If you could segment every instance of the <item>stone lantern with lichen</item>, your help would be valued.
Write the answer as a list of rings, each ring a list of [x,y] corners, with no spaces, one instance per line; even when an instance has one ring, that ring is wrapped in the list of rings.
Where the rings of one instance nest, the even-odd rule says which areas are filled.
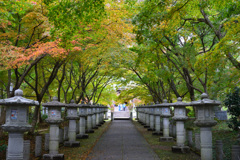
[[[173,137],[170,137],[169,134],[169,119],[171,116],[170,110],[170,106],[166,99],[164,99],[162,104],[157,105],[162,108],[162,112],[161,116],[163,119],[163,137],[159,137],[161,138],[158,140],[163,141],[173,141]]]
[[[29,131],[32,127],[32,126],[28,124],[29,116],[28,117],[29,111],[29,106],[34,106],[39,105],[39,102],[22,97],[24,92],[20,89],[16,89],[18,90],[15,90],[14,97],[1,100],[0,101],[0,105],[3,105],[7,106],[6,111],[6,122],[2,127],[3,130],[9,133],[8,146],[8,150],[6,159],[8,160],[12,160],[14,159],[19,160],[23,160],[23,151],[24,137],[23,139],[24,132]]]
[[[79,118],[77,111],[77,109],[79,106],[80,105],[76,104],[74,100],[70,100],[72,101],[68,104],[66,104],[67,110],[67,115],[66,119],[69,120],[69,124],[68,133],[69,140],[64,142],[64,146],[69,147],[78,147],[80,146],[80,142],[76,141],[76,120],[80,119]]]
[[[195,106],[197,110],[196,120],[194,123],[200,128],[201,154],[201,159],[204,160],[211,160],[213,159],[212,154],[212,133],[211,129],[213,125],[214,127],[217,123],[214,119],[214,107],[221,104],[221,102],[219,101],[209,99],[207,94],[205,93],[204,92],[201,96],[201,100],[195,101],[192,102],[191,105]]]
[[[176,120],[176,134],[177,144],[176,146],[172,146],[172,151],[175,152],[188,153],[190,150],[190,148],[184,144],[186,139],[185,132],[184,121],[185,121],[189,118],[186,115],[186,109],[185,107],[190,105],[190,103],[186,103],[182,102],[182,98],[180,97],[178,97],[177,100],[178,101],[174,103],[170,103],[170,105],[174,107],[174,116],[172,118],[175,122]]]
[[[49,147],[49,154],[44,154],[43,157],[44,160],[48,160],[52,159],[64,160],[64,156],[63,154],[59,154],[58,149],[59,151],[59,126],[63,121],[63,119],[61,117],[61,108],[66,106],[66,104],[59,102],[57,97],[53,97],[53,100],[50,102],[45,103],[41,104],[45,107],[48,107],[48,117],[45,121],[50,124],[50,128]]]

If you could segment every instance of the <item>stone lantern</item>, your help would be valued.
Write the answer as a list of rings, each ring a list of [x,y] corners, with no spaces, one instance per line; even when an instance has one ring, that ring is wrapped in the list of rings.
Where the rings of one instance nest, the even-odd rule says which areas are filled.
[[[139,107],[138,109],[139,106],[137,106],[135,107],[136,113],[136,120],[139,121],[139,109],[138,111]]]
[[[74,100],[71,100],[70,104],[68,104],[66,105],[67,109],[67,115],[66,119],[70,120],[69,121],[69,126],[68,133],[69,141],[65,141],[64,144],[64,146],[69,147],[78,147],[80,146],[80,142],[76,141],[76,120],[80,119],[79,118],[77,111],[78,105],[79,104],[76,104]]]
[[[143,126],[147,125],[146,124],[146,111],[145,113],[146,106],[144,104],[142,107],[141,105],[141,109],[142,121],[141,121]]]
[[[142,123],[141,114],[141,106],[139,104],[136,108],[136,109],[138,113],[138,119],[137,119],[140,124]]]
[[[102,110],[101,115],[101,123],[104,124],[105,123],[104,118],[105,110],[105,106],[101,105],[100,104],[101,108],[101,112]]]
[[[100,124],[104,124],[105,120],[104,122],[104,106],[100,105]]]
[[[160,103],[159,106],[162,107],[162,112],[161,116],[163,117],[163,137],[159,137],[161,138],[158,140],[163,141],[173,141],[173,137],[170,137],[169,134],[169,117],[171,117],[170,111],[170,107],[169,102],[168,104],[166,98],[161,105]]]
[[[24,132],[29,131],[32,127],[32,126],[28,124],[29,117],[28,114],[29,106],[34,106],[39,105],[39,102],[37,101],[32,100],[21,97],[23,96],[23,91],[19,89],[18,88],[15,92],[14,97],[1,100],[0,101],[0,105],[4,105],[7,106],[6,111],[6,122],[2,127],[3,130],[9,133],[8,144],[8,150],[6,159],[9,160],[23,160],[23,155],[24,137],[23,139]]]
[[[146,126],[145,124],[144,128],[149,128],[150,126],[150,113],[149,115],[150,111],[149,103],[146,107],[145,105],[145,118]]]
[[[190,149],[189,147],[184,145],[186,137],[185,134],[186,136],[184,125],[184,121],[188,119],[188,117],[186,115],[186,106],[189,106],[189,103],[186,103],[182,102],[182,98],[180,97],[178,97],[177,100],[177,102],[169,104],[174,107],[174,117],[171,118],[176,121],[176,132],[177,146],[172,146],[172,150],[173,152],[177,152],[186,153],[190,151]]]
[[[104,106],[104,120],[108,120],[107,111],[108,113],[108,106]]]
[[[52,160],[56,159],[60,160],[64,160],[64,155],[58,153],[59,147],[59,124],[64,121],[63,120],[61,117],[61,108],[66,106],[66,104],[59,102],[57,97],[53,97],[53,100],[50,102],[41,104],[45,107],[48,107],[48,117],[45,121],[50,124],[50,129],[49,148],[49,154],[44,154],[43,157],[44,160]]]
[[[77,105],[79,106],[79,118],[80,116],[79,123],[79,134],[77,135],[77,139],[83,139],[88,138],[88,134],[84,133],[86,132],[85,127],[86,129],[86,122],[85,118],[87,117],[87,107],[84,103],[84,101],[82,101],[81,104]]]
[[[151,133],[154,135],[161,135],[162,133],[160,130],[160,124],[161,126],[160,120],[162,112],[162,109],[160,105],[159,107],[159,102],[157,102],[155,106],[154,114],[155,116],[155,132]]]
[[[96,111],[97,105],[94,104],[90,107],[92,107],[92,128],[94,129],[98,129],[98,127],[96,125],[96,119],[97,109]]]
[[[154,114],[155,108],[153,103],[149,106],[149,110],[150,124],[149,122],[150,129],[149,127],[148,131],[154,131],[155,129],[154,130],[155,125],[155,121]]]
[[[216,125],[217,123],[214,119],[214,107],[220,105],[221,103],[221,102],[209,99],[207,94],[205,93],[204,92],[201,96],[201,100],[197,101],[194,101],[190,104],[196,107],[197,111],[196,121],[194,122],[200,129],[201,157],[202,160],[211,160],[213,159],[212,154],[212,134],[211,127]]]
[[[94,130],[92,128],[92,108],[90,103],[86,105],[87,107],[87,129],[86,133],[94,133]]]
[[[100,127],[101,126],[100,121],[100,106],[97,106],[96,109],[96,126]]]

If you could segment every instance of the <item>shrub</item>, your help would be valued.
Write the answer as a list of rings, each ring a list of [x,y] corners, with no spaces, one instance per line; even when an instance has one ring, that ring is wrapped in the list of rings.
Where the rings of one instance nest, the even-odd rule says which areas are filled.
[[[240,119],[239,121],[240,115],[240,90],[237,86],[236,88],[234,88],[233,92],[229,93],[224,101],[224,104],[228,107],[228,111],[231,116],[231,117],[228,122],[228,127],[233,129],[234,130],[238,130],[240,125]]]
[[[43,121],[49,117],[47,116],[49,115],[45,114],[43,116],[42,114],[42,119]]]
[[[0,152],[5,151],[7,149],[7,145],[3,144],[1,145],[0,146]]]

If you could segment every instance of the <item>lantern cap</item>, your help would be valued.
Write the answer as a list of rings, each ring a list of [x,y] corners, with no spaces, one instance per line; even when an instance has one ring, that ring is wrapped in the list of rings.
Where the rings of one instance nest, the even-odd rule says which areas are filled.
[[[177,100],[178,101],[174,103],[170,103],[170,106],[184,106],[182,107],[187,106],[191,105],[191,103],[188,103],[182,102],[182,98],[180,97],[178,97]]]
[[[15,89],[14,95],[16,96],[9,98],[5,99],[1,99],[0,101],[0,105],[7,105],[5,106],[12,105],[19,105],[34,106],[39,105],[39,103],[40,102],[29,99],[27,99],[21,96],[23,96],[23,91],[21,89],[17,89],[16,91]]]
[[[157,107],[166,107],[170,106],[170,102],[169,104],[165,98],[163,101],[163,103],[155,105]]]
[[[53,97],[52,101],[45,103],[41,104],[45,107],[64,107],[67,105],[64,103],[59,102],[57,97]]]
[[[147,107],[151,108],[156,106],[155,105],[152,101]]]
[[[221,102],[216,100],[212,100],[208,98],[208,94],[207,93],[203,93],[201,96],[201,100],[196,101],[192,101],[190,104],[194,106],[203,105],[213,105],[214,106],[222,104],[221,103]]]
[[[76,102],[72,99],[69,104],[66,104],[66,107],[79,107],[79,105],[75,103]]]
[[[84,108],[88,108],[87,107],[84,101],[82,99],[81,104],[78,104],[78,107]]]

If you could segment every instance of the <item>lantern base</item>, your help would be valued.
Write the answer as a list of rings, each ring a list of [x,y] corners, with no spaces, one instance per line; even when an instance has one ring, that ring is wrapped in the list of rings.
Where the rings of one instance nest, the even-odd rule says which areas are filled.
[[[43,156],[43,160],[64,160],[64,154],[44,154]]]
[[[148,131],[155,131],[155,129],[149,128],[148,127]]]
[[[189,153],[190,152],[190,148],[187,146],[172,146],[172,152],[177,153]]]
[[[106,121],[110,119],[106,118],[103,120],[107,120]]]
[[[87,139],[89,137],[88,134],[79,134],[75,137],[78,139]]]
[[[65,141],[64,144],[65,147],[79,147],[80,146],[80,142],[76,141]]]
[[[94,133],[94,130],[90,129],[92,130],[87,130],[86,133]]]
[[[144,128],[150,128],[150,126],[146,125],[145,124]]]
[[[156,131],[151,134],[153,135],[163,135],[163,132],[162,131],[158,132]]]
[[[160,136],[159,141],[164,142],[165,141],[166,142],[173,141],[173,137],[161,137]]]

